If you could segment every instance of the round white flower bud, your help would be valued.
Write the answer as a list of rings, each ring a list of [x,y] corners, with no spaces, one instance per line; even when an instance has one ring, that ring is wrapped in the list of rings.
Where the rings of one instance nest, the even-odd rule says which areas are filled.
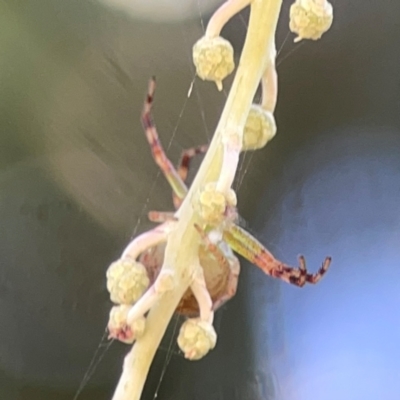
[[[265,146],[275,135],[277,129],[273,113],[264,109],[259,105],[253,104],[250,109],[248,117],[245,126],[243,136],[243,145],[242,150],[246,151],[259,149]]]
[[[185,357],[190,360],[198,360],[205,356],[209,351],[215,347],[217,339],[217,336],[212,324],[208,323],[197,318],[195,319],[189,319],[185,321],[180,330],[178,338],[178,344]]]
[[[128,344],[132,344],[136,339],[143,335],[145,328],[145,317],[141,317],[137,319],[130,324],[128,324],[127,319],[128,314],[132,306],[126,305],[113,306],[109,315],[109,321],[107,326],[109,333],[109,338],[112,338]]]
[[[146,269],[144,265],[131,259],[127,258],[125,259],[120,259],[110,265],[107,271],[107,288],[110,294],[111,301],[117,304],[133,304],[140,298],[149,285],[150,281]]]
[[[232,46],[229,41],[219,36],[211,38],[206,36],[204,36],[196,42],[193,48],[193,60],[197,74],[201,79],[215,82],[217,86],[218,90],[222,91],[222,81],[233,71],[235,66],[234,61],[234,51]]]
[[[326,0],[297,0],[292,5],[290,9],[290,22],[289,26],[291,31],[297,34],[298,36],[295,40],[295,42],[305,39],[317,40],[331,27],[333,20],[333,6]]]
[[[197,211],[203,220],[211,224],[215,224],[220,222],[224,219],[225,213],[227,206],[236,206],[237,201],[236,194],[231,188],[226,194],[216,190],[217,184],[216,182],[210,182],[205,185],[204,189],[200,191],[198,200],[199,200],[196,206]]]

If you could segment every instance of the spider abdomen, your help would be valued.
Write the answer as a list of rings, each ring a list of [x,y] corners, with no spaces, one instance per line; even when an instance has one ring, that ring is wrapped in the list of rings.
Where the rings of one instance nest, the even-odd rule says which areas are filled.
[[[232,272],[231,268],[221,265],[208,250],[207,246],[201,245],[199,251],[199,255],[200,263],[203,268],[207,289],[211,297],[214,306],[214,310],[220,307],[227,300],[230,289],[229,285]],[[138,259],[146,268],[150,281],[150,285],[153,284],[160,272],[164,259],[165,243],[163,243],[144,251]],[[176,312],[181,315],[189,317],[194,317],[199,315],[199,308],[198,303],[190,288],[185,293],[177,307]],[[232,269],[237,270],[239,263],[235,256],[230,253],[228,265],[233,267]]]

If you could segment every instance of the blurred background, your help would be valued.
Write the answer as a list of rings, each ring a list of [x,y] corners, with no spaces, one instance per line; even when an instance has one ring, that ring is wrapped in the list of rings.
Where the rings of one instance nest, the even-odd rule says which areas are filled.
[[[110,400],[129,347],[104,340],[110,306],[105,285],[105,270],[117,258],[131,237],[151,227],[145,215],[150,210],[172,210],[171,191],[154,164],[138,119],[150,75],[158,76],[154,115],[161,138],[173,162],[177,162],[182,149],[209,142],[226,98],[212,84],[196,80],[190,98],[186,97],[194,77],[190,47],[201,35],[211,13],[222,1],[212,0],[106,0],[100,1],[30,0],[1,0],[0,13],[0,398],[6,400]],[[289,1],[284,0],[277,36],[279,85],[277,113],[278,134],[264,150],[243,156],[235,185],[239,198],[239,210],[250,230],[280,259],[296,266],[298,254],[305,254],[309,269],[315,271],[327,254],[333,257],[332,269],[317,286],[299,289],[266,277],[255,267],[243,262],[238,295],[217,313],[218,346],[198,363],[185,361],[173,339],[182,321],[175,318],[153,364],[142,399],[187,400],[255,399],[282,400],[398,400],[400,396],[399,336],[400,276],[400,51],[400,3],[392,1],[332,0],[335,16],[332,28],[317,42],[294,43],[288,28]],[[247,9],[226,26],[222,35],[232,42],[238,56],[246,34]]]

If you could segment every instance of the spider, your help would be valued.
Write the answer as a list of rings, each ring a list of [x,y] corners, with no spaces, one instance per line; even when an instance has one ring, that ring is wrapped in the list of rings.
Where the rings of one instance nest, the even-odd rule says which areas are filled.
[[[307,272],[304,256],[299,256],[299,268],[293,268],[276,259],[260,242],[237,224],[229,215],[236,215],[236,208],[226,211],[227,217],[233,220],[222,227],[222,240],[212,240],[212,228],[204,229],[198,225],[194,226],[200,235],[201,243],[199,250],[199,257],[208,291],[212,299],[214,312],[236,294],[240,266],[239,261],[233,252],[237,253],[258,267],[268,275],[300,287],[307,283],[315,284],[321,279],[330,266],[331,258],[327,256],[317,274],[311,274]],[[152,118],[152,107],[156,84],[154,76],[149,82],[148,90],[141,116],[142,124],[155,162],[159,167],[172,188],[173,202],[176,210],[181,205],[188,191],[185,181],[190,167],[190,161],[194,156],[205,153],[209,145],[204,145],[183,151],[179,165],[175,168],[167,156],[159,139],[155,124]],[[151,282],[154,282],[160,271],[164,258],[165,242],[142,252],[138,260],[145,266]],[[193,292],[189,288],[182,298],[176,310],[179,315],[192,316],[200,314],[198,304]],[[174,213],[151,211],[148,218],[153,222],[161,223],[174,218]]]

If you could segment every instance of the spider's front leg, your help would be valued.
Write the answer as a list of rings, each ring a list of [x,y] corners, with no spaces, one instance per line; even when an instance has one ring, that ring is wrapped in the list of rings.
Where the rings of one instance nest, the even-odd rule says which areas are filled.
[[[188,190],[185,184],[185,181],[187,177],[191,159],[197,155],[206,153],[209,145],[204,145],[185,150],[182,153],[177,170],[173,165],[167,156],[159,138],[157,130],[152,117],[152,112],[153,102],[156,85],[154,76],[149,82],[147,95],[143,106],[143,110],[141,115],[141,119],[147,140],[150,146],[152,154],[154,160],[161,170],[173,190],[173,200],[175,208],[178,209],[186,195]]]
[[[307,272],[306,263],[304,256],[300,255],[299,258],[299,268],[295,268],[288,266],[284,263],[280,263],[280,267],[283,271],[282,274],[279,270],[277,277],[281,278],[289,283],[302,287],[306,283],[310,283],[315,284],[319,282],[329,268],[331,261],[331,257],[326,257],[320,268],[316,273],[312,274]]]
[[[183,200],[187,193],[187,188],[177,171],[167,156],[159,139],[157,130],[152,118],[152,108],[156,83],[154,77],[149,81],[148,92],[144,104],[141,119],[147,140],[150,146],[153,158],[156,163],[159,167],[172,188],[173,192],[174,202],[176,206]]]
[[[257,266],[267,274],[280,279],[288,283],[301,287],[308,283],[315,284],[320,280],[329,268],[331,261],[331,257],[326,257],[321,267],[317,273],[313,274],[308,273],[304,257],[300,255],[299,260],[300,267],[296,268],[289,266],[278,260],[256,239],[243,229],[236,225],[232,225],[228,230],[224,231],[223,238],[233,250]]]
[[[190,164],[193,158],[198,155],[204,154],[207,152],[209,145],[205,144],[206,145],[202,145],[184,150],[182,152],[179,164],[178,163],[177,171],[183,182],[184,180],[185,183],[190,168]]]
[[[152,211],[148,212],[148,217],[151,222],[159,223],[163,223],[167,221],[177,221],[177,219],[174,212],[153,211]]]

